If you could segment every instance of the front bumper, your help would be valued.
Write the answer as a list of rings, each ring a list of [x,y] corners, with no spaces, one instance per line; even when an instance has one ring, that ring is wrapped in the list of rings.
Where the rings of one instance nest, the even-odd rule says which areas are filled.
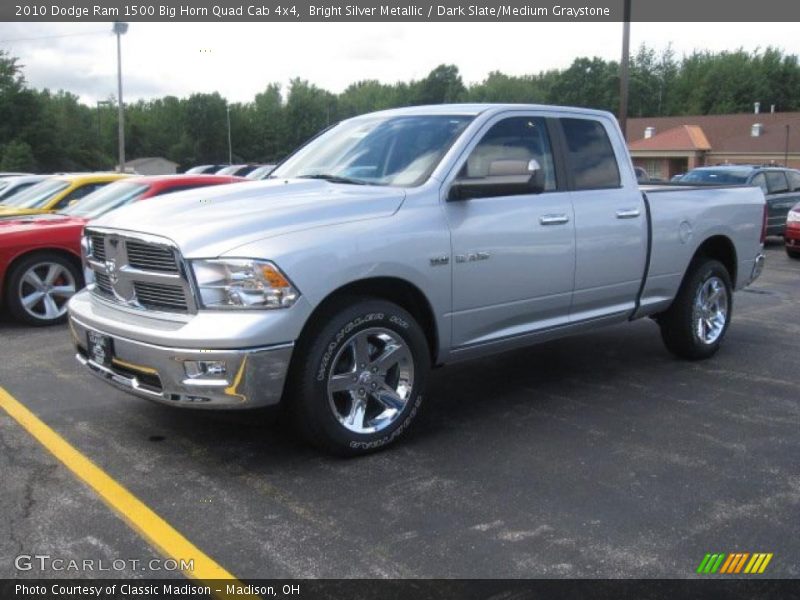
[[[112,385],[140,397],[179,407],[218,409],[238,409],[271,406],[280,403],[294,343],[264,347],[243,349],[220,349],[178,348],[141,342],[104,331],[70,315],[70,329],[77,352],[76,359],[94,375]],[[90,330],[106,336],[112,340],[113,356],[110,363],[102,365],[88,351],[88,336]],[[221,361],[225,363],[225,373],[214,377],[190,377],[185,366],[186,361]]]

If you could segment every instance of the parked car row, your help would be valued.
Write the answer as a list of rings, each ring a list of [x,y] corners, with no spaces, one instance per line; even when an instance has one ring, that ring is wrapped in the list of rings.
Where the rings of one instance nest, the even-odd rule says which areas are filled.
[[[10,314],[18,320],[35,325],[46,325],[65,320],[67,302],[84,284],[81,262],[81,240],[84,227],[90,220],[133,202],[200,187],[248,181],[241,177],[218,175],[190,175],[134,176],[116,173],[85,173],[48,176],[25,175],[0,179],[0,194],[15,183],[18,192],[0,200],[0,298]]]

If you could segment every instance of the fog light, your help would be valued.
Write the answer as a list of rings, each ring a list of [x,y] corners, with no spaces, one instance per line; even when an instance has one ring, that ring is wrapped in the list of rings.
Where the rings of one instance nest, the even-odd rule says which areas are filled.
[[[224,376],[227,371],[225,361],[184,361],[184,368],[187,376],[192,379],[199,378],[218,378]]]

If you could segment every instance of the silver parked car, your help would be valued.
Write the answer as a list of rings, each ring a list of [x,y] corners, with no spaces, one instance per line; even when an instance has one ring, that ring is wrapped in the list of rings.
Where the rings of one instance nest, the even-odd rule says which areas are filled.
[[[166,202],[137,204],[102,217],[87,227],[84,243],[89,286],[69,302],[70,326],[79,362],[100,379],[137,395],[179,408],[232,409],[288,403],[300,432],[309,441],[337,454],[359,454],[393,443],[412,423],[425,395],[425,384],[430,368],[648,316],[657,320],[667,349],[681,357],[700,360],[716,353],[730,324],[733,293],[755,279],[762,269],[765,201],[758,187],[640,187],[614,115],[599,111],[530,105],[446,105],[398,109],[361,116],[336,125],[284,161],[267,181],[183,193]]]

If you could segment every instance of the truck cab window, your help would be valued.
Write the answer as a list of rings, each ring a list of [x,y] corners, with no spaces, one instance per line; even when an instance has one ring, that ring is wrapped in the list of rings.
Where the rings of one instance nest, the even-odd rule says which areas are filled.
[[[606,131],[601,122],[588,119],[564,118],[560,120],[566,140],[568,164],[573,176],[574,185],[576,190],[615,188],[620,186],[620,176],[615,155]]]
[[[472,151],[459,174],[459,179],[477,179],[506,174],[517,166],[524,171],[531,160],[536,160],[541,170],[542,191],[554,191],[557,185],[552,151],[549,137],[544,119],[537,117],[512,117],[500,121],[493,125]]]

